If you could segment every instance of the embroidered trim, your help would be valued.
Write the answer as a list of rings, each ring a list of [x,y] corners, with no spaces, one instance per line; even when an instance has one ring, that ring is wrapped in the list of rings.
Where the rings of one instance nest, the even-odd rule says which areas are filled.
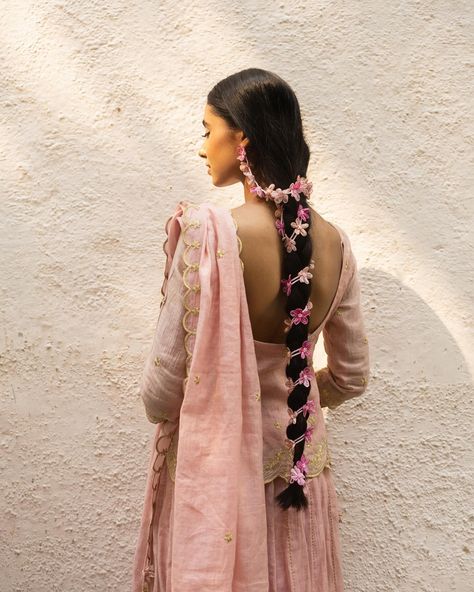
[[[191,209],[198,210],[199,204],[189,201],[181,201],[180,203],[183,209],[182,218],[184,225],[182,229],[183,239],[185,246],[179,263],[182,267],[182,279],[186,290],[183,295],[182,300],[185,311],[181,322],[185,331],[184,346],[186,353],[186,364],[185,377],[183,381],[183,393],[188,384],[198,320],[200,299],[199,264],[201,243],[197,238],[198,233],[194,231],[202,226],[200,220],[191,218]],[[166,461],[170,477],[174,481],[176,469],[177,456],[177,445],[176,430],[166,455]],[[194,383],[200,382],[197,374],[194,378]]]
[[[305,455],[308,460],[308,472],[306,476],[307,479],[316,477],[323,471],[325,467],[331,468],[331,458],[326,434],[320,442],[314,442],[306,443],[305,448]],[[293,456],[292,451],[283,446],[283,447],[276,451],[272,458],[264,464],[263,470],[264,474],[264,484],[269,483],[279,476],[289,483],[291,469],[293,465]],[[174,437],[167,454],[167,462],[170,475],[173,482],[175,481],[177,458],[177,449],[176,440]],[[315,424],[317,420],[315,416],[309,415],[308,424]]]
[[[199,210],[199,204],[192,202],[185,202],[182,219],[184,223],[183,231],[183,240],[186,245],[182,255],[182,262],[184,265],[182,277],[186,290],[183,296],[183,304],[186,311],[181,322],[185,330],[184,346],[187,354],[186,365],[186,375],[183,381],[183,389],[186,389],[188,383],[198,319],[200,296],[199,269],[200,251],[201,243],[193,237],[193,233],[188,229],[198,229],[201,225],[201,221],[197,219],[190,219],[188,213],[192,208]]]
[[[272,481],[279,476],[289,483],[291,469],[293,466],[293,451],[284,446],[277,450],[274,454],[263,466],[264,478],[264,483],[266,484]],[[330,458],[327,435],[326,435],[318,442],[307,442],[305,445],[305,456],[308,460],[308,472],[306,476],[307,479],[317,477],[325,468],[330,466]],[[314,425],[317,421],[316,416],[310,415],[308,421],[308,425]]]

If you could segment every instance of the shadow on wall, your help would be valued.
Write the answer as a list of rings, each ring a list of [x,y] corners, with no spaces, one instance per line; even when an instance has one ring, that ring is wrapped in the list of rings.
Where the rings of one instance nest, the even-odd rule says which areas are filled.
[[[346,567],[345,575],[347,587],[354,592],[373,590],[417,590],[424,591],[467,590],[467,561],[474,550],[469,543],[469,516],[473,494],[469,455],[473,409],[473,383],[467,362],[453,337],[439,317],[409,288],[381,271],[361,268],[359,272],[366,329],[369,340],[371,364],[370,381],[366,392],[328,415],[330,422],[330,442],[341,509],[341,538]]]

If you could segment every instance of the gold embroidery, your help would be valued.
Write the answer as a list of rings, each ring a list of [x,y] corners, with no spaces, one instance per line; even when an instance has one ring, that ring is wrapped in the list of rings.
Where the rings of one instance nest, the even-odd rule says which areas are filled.
[[[182,262],[184,266],[182,276],[186,290],[183,296],[183,303],[185,310],[182,321],[183,326],[185,330],[184,345],[187,354],[186,361],[186,376],[183,381],[183,387],[186,388],[189,380],[189,372],[191,365],[192,353],[197,326],[197,321],[199,310],[200,291],[199,274],[199,263],[195,260],[190,260],[191,252],[196,253],[195,257],[200,258],[200,254],[197,248],[202,245],[200,241],[192,237],[190,229],[200,228],[202,222],[197,219],[189,219],[191,209],[199,210],[199,204],[184,201],[182,218],[184,223],[183,231],[183,240],[186,245],[182,255]]]
[[[366,379],[363,375],[360,379],[362,385],[365,385],[366,383]]]
[[[153,423],[161,423],[169,420],[166,415],[167,414],[161,414],[157,416],[153,415],[145,410],[146,415],[149,421]]]
[[[195,375],[194,377],[194,381],[197,385],[200,381],[200,377],[199,375]]]
[[[198,319],[201,287],[199,281],[199,263],[195,260],[200,258],[200,253],[198,249],[201,245],[200,241],[192,237],[192,229],[197,229],[201,227],[201,221],[197,219],[189,219],[192,209],[199,210],[200,205],[190,201],[181,202],[183,206],[182,218],[184,225],[182,230],[185,247],[180,262],[183,266],[182,280],[186,288],[182,299],[185,310],[182,321],[185,332],[184,345],[186,352],[186,362],[185,377],[183,381],[183,389],[187,388],[188,383]],[[172,438],[166,454],[166,462],[170,476],[174,482],[177,460],[177,436]],[[199,375],[195,375],[194,379],[195,383],[199,383]],[[190,259],[194,254],[194,260]]]
[[[275,421],[277,422],[274,422],[274,426],[279,429],[281,428],[281,423],[279,421]]]
[[[261,393],[259,392],[258,391],[255,395],[256,400],[259,401],[261,398]]]
[[[225,252],[225,251],[221,249],[217,249],[217,256],[221,258],[224,256]]]
[[[366,336],[363,338],[364,343],[368,343],[368,340]]]
[[[293,465],[293,451],[283,446],[264,464],[264,483],[269,483],[279,476],[289,482],[290,471]],[[324,436],[320,442],[309,442],[305,444],[305,455],[308,459],[308,472],[307,477],[312,478],[318,476],[330,462],[329,450],[327,436]],[[308,425],[314,425],[318,419],[312,414],[308,420]]]
[[[224,537],[225,541],[227,542],[231,542],[232,540],[232,536],[231,532],[227,532]]]
[[[154,361],[154,365],[156,366],[160,366],[161,365],[161,361],[159,357],[157,357],[159,356],[155,357]]]
[[[341,308],[337,308],[335,312],[336,315],[341,315],[342,313],[342,312]]]

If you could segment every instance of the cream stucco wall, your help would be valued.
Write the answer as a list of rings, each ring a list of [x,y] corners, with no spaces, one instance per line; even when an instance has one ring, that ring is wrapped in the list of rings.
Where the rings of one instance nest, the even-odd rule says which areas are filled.
[[[341,534],[346,588],[352,592],[467,592],[473,577],[472,381],[473,187],[472,61],[473,3],[466,0],[408,1],[223,2],[6,0],[0,10],[1,330],[0,370],[1,534],[0,546],[0,592],[129,590],[132,560],[141,511],[152,426],[146,420],[137,385],[159,308],[163,265],[164,223],[179,199],[214,200],[236,205],[242,200],[240,185],[216,190],[197,154],[206,93],[217,80],[241,68],[256,66],[273,70],[290,82],[299,96],[312,153],[310,172],[317,209],[348,231],[358,260],[372,361],[371,383],[365,395],[327,415],[336,482],[342,510]],[[325,363],[320,343],[318,367]]]

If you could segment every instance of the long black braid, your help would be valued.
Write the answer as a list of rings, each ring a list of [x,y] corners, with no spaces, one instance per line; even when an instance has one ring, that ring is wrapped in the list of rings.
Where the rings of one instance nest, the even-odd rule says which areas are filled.
[[[298,178],[305,178],[310,156],[310,150],[305,140],[299,104],[295,93],[283,79],[274,73],[258,68],[248,68],[231,75],[218,82],[208,94],[207,101],[216,115],[223,118],[232,130],[243,130],[249,141],[246,151],[252,166],[252,173],[259,184],[287,189]],[[282,214],[278,230],[282,236],[284,253],[282,269],[282,283],[291,275],[292,280],[311,262],[312,244],[310,236],[311,218],[308,203],[310,189],[305,185],[306,193],[300,192],[298,198],[290,193],[286,202],[277,204],[276,212]],[[304,490],[305,459],[304,452],[306,431],[311,431],[307,423],[309,409],[300,409],[307,403],[311,382],[296,384],[289,394],[287,401],[290,410],[298,412],[295,418],[296,423],[290,423],[286,429],[287,441],[303,438],[294,445],[290,484],[275,497],[282,509],[307,507],[308,503]],[[286,306],[287,321],[291,320],[291,310],[310,308],[311,280],[307,282],[296,281],[291,284]],[[308,339],[309,313],[305,322],[291,323],[286,338],[286,344],[290,351],[301,348]],[[292,384],[300,378],[300,372],[308,368],[308,358],[293,354],[286,369],[287,380]],[[292,225],[300,215],[300,222],[308,225],[305,232],[294,236],[296,250],[287,249],[285,234],[290,238],[296,229]]]
[[[296,251],[288,252],[284,246],[283,271],[283,278],[294,278],[302,268],[310,265],[312,253],[312,241],[310,236],[311,218],[307,197],[301,193],[299,202],[290,196],[288,202],[282,205],[286,236],[291,236],[294,229],[290,224],[296,220],[299,206],[307,209],[307,216],[304,222],[309,225],[306,229],[306,236],[300,234],[295,237]],[[279,505],[285,509],[291,506],[300,509],[308,506],[308,501],[301,485],[296,480],[276,496]],[[290,320],[290,311],[300,308],[304,309],[310,298],[312,281],[308,283],[298,281],[291,285],[291,291],[287,297],[286,311]],[[309,318],[307,323],[292,324],[286,334],[286,344],[289,352],[299,348],[309,337]],[[307,387],[302,383],[298,384],[292,388],[289,380],[289,394],[287,402],[289,408],[296,411],[306,404],[311,388],[311,381]],[[308,366],[308,357],[303,358],[298,355],[290,356],[286,368],[286,376],[293,382],[297,381],[302,370]],[[306,433],[308,426],[307,418],[309,414],[300,412],[296,416],[296,423],[289,423],[286,432],[288,439],[295,440]],[[293,464],[301,459],[305,449],[305,437],[294,445]]]

